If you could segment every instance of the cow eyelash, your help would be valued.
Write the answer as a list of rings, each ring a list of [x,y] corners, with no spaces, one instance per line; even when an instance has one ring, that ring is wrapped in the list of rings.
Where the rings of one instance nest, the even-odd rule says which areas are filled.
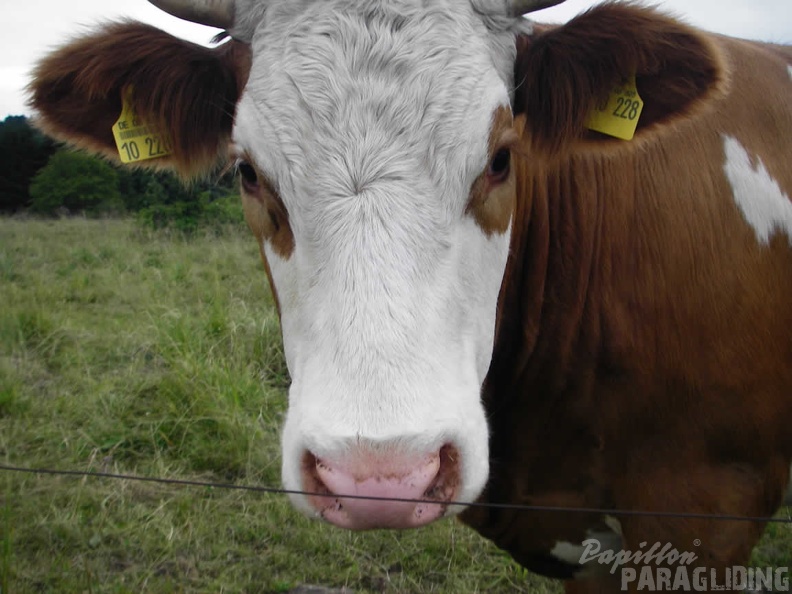
[[[503,147],[496,151],[491,160],[488,166],[487,175],[491,183],[495,184],[499,184],[506,181],[510,173],[511,165],[511,150],[507,147]]]
[[[237,163],[237,167],[243,186],[248,190],[255,190],[258,186],[259,182],[258,175],[255,168],[248,162],[240,159]]]

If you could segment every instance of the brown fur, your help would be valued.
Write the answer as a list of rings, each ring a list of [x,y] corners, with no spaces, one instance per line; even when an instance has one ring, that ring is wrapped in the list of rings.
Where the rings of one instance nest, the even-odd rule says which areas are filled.
[[[475,219],[480,228],[489,236],[494,233],[501,234],[508,230],[515,204],[515,176],[513,167],[506,180],[500,183],[495,183],[488,177],[488,167],[473,183],[470,193],[467,210]],[[518,145],[523,130],[524,118],[520,117],[516,122],[509,108],[501,107],[494,114],[490,134],[488,155],[490,160],[494,157],[497,151],[505,148],[514,153]]]
[[[264,242],[269,242],[276,254],[285,259],[289,259],[295,248],[294,237],[290,226],[288,213],[274,185],[270,183],[262,173],[257,171],[258,183],[252,186],[244,182],[240,183],[242,201],[246,222],[256,238],[267,277],[274,297],[276,308],[280,317],[280,302],[276,286],[273,280],[269,263],[264,250]],[[252,163],[251,159],[245,155],[243,159],[248,163]]]
[[[258,184],[254,187],[248,187],[243,182],[242,187],[242,197],[245,216],[249,226],[260,244],[266,241],[271,242],[274,252],[285,259],[289,259],[295,247],[294,238],[290,225],[288,213],[277,191],[269,181],[258,171]]]
[[[522,77],[516,106],[529,119],[524,142],[532,157],[518,162],[518,183],[511,256],[502,287],[496,344],[483,394],[491,424],[491,478],[482,500],[525,504],[759,516],[771,516],[779,506],[789,479],[792,369],[792,253],[787,236],[779,231],[768,246],[762,246],[737,208],[724,173],[723,134],[734,136],[764,164],[788,195],[792,195],[790,83],[788,50],[703,34],[644,9],[606,4],[566,25],[520,41],[517,74]],[[549,554],[557,542],[581,543],[589,530],[604,528],[601,515],[469,509],[463,518],[534,571],[569,579],[575,571]],[[716,569],[745,564],[764,527],[760,523],[622,516],[625,550],[638,550],[638,542],[658,542],[696,553],[702,566]],[[582,131],[587,112],[620,78],[635,71],[648,112],[633,143],[606,139]],[[569,583],[568,592],[618,592],[618,582],[596,579]]]
[[[185,177],[201,175],[212,169],[226,152],[237,99],[246,82],[249,69],[249,47],[233,41],[211,50],[176,38],[145,24],[128,22],[108,25],[98,32],[70,43],[44,59],[35,69],[30,87],[30,104],[38,113],[37,124],[46,132],[58,138],[113,159],[118,159],[111,128],[120,115],[122,93],[132,84],[136,112],[147,123],[164,132],[173,148],[172,157],[141,162],[143,166],[174,168]]]

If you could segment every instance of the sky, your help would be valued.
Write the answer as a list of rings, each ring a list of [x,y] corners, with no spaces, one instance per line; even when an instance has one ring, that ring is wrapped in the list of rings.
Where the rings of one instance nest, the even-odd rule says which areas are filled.
[[[9,115],[30,115],[30,110],[26,107],[24,89],[29,80],[29,73],[36,62],[50,51],[71,38],[89,30],[98,23],[125,18],[132,18],[150,23],[182,38],[207,45],[216,30],[178,20],[160,11],[144,0],[23,0],[12,3],[8,0],[0,0],[4,6],[0,11],[3,17],[3,31],[0,37],[0,121]],[[654,0],[652,3],[692,24],[720,33],[754,39],[792,44],[792,0]],[[533,14],[536,21],[562,23],[598,2],[592,0],[568,0],[564,4]]]

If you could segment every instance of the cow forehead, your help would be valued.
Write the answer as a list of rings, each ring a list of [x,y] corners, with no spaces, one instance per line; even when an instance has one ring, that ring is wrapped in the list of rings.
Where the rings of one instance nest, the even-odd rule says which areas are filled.
[[[264,14],[253,38],[252,72],[238,109],[234,138],[237,145],[251,152],[261,167],[274,178],[283,195],[302,195],[316,188],[349,196],[358,193],[379,180],[413,178],[417,171],[425,171],[435,186],[463,185],[473,180],[463,178],[486,164],[488,132],[496,106],[508,104],[514,51],[514,33],[506,27],[497,29],[475,12],[469,1],[439,2],[428,8],[418,1],[385,2],[326,0],[314,2],[273,2]]]

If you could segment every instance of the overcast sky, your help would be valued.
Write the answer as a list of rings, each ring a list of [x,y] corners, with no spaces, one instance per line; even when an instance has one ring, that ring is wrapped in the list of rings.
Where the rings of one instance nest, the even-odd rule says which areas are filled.
[[[163,13],[144,0],[20,0],[2,0],[3,31],[0,35],[0,120],[9,115],[28,114],[23,91],[33,64],[48,51],[81,32],[102,21],[128,17],[151,23],[175,35],[201,43],[208,43],[216,30],[178,20]],[[694,24],[717,32],[749,38],[792,44],[792,0],[655,0],[654,4]],[[567,0],[563,5],[534,14],[536,20],[550,22],[564,22],[574,15],[595,4],[595,0]]]

